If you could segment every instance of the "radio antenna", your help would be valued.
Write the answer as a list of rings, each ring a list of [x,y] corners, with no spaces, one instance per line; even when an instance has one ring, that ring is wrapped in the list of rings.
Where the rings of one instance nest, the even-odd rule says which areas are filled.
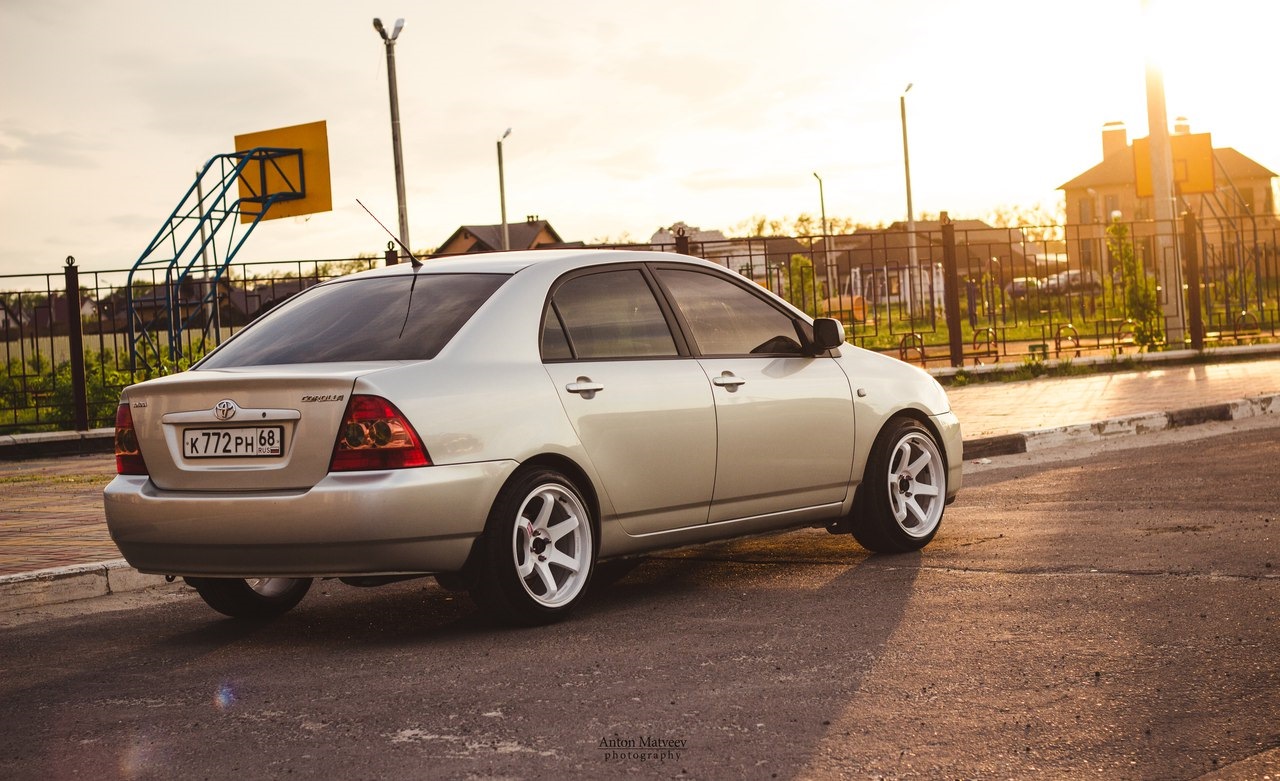
[[[414,269],[420,268],[422,263],[403,242],[382,223],[357,197],[356,201],[369,215],[401,248],[409,257]]]

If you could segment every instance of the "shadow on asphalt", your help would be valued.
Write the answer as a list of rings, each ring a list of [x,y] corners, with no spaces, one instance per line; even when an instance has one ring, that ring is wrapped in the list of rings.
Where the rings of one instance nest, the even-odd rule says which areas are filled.
[[[242,702],[271,700],[271,708],[289,712],[328,708],[313,693],[339,699],[357,690],[389,715],[404,709],[413,695],[416,730],[444,735],[448,724],[435,724],[433,714],[502,712],[512,722],[540,725],[527,739],[590,762],[601,762],[596,743],[605,735],[669,734],[689,741],[701,762],[732,757],[729,775],[750,774],[751,767],[800,768],[826,740],[847,740],[852,699],[880,660],[915,596],[922,555],[869,556],[850,541],[809,530],[682,551],[648,559],[614,585],[595,590],[572,618],[555,626],[518,630],[496,627],[464,596],[450,594],[426,579],[366,590],[319,582],[299,607],[272,623],[246,623],[220,618],[195,597],[143,610],[85,615],[55,625],[22,627],[18,639],[0,639],[0,654],[48,643],[47,632],[66,638],[69,624],[79,630],[63,650],[71,659],[108,653],[122,661],[88,670],[43,668],[39,686],[7,694],[30,705],[58,708],[76,691],[113,691],[126,685],[147,693],[159,684],[191,703],[204,702],[216,681],[238,682]],[[520,766],[536,776],[557,766],[555,761],[530,764]],[[19,663],[14,674],[32,675],[39,663]],[[472,766],[459,760],[441,772],[462,771]],[[549,722],[542,695],[557,703]]]

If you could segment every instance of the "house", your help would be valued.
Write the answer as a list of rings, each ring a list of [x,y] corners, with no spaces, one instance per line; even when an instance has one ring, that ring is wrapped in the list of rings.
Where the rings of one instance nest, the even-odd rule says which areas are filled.
[[[678,237],[688,240],[688,253],[733,270],[780,294],[784,292],[787,268],[793,255],[812,256],[811,247],[791,237],[771,236],[728,238],[720,230],[705,230],[679,221],[668,227],[660,228],[650,237],[649,246],[656,251],[676,251]]]
[[[942,221],[915,221],[914,235],[909,233],[905,222],[896,222],[884,228],[862,229],[849,234],[826,237],[813,254],[816,272],[819,278],[829,280],[830,295],[859,296],[871,303],[904,303],[908,297],[913,243],[921,297],[940,307],[943,295],[942,272]],[[960,278],[978,280],[987,275],[998,287],[1019,276],[1043,276],[1055,270],[1056,257],[1046,252],[1042,243],[1031,241],[1021,229],[994,227],[980,220],[956,220],[952,222],[955,232],[957,270]]]
[[[16,331],[20,329],[24,322],[21,311],[15,306],[11,309],[7,302],[0,300],[0,328],[6,336],[12,331]]]
[[[1207,135],[1193,135],[1186,118],[1178,117],[1170,141],[1173,148],[1175,185],[1179,187],[1177,212],[1190,211],[1202,222],[1211,255],[1237,240],[1236,231],[1276,227],[1276,173],[1232,148],[1212,148]],[[1108,122],[1102,128],[1102,161],[1058,187],[1064,192],[1067,214],[1067,250],[1071,267],[1103,270],[1106,260],[1106,226],[1116,219],[1125,223],[1141,223],[1155,219],[1152,198],[1140,196],[1135,161],[1135,143],[1129,141],[1124,123]],[[1154,256],[1150,237],[1156,232],[1168,234],[1176,231],[1175,226],[1133,225],[1135,241],[1140,254],[1149,259]],[[1180,183],[1190,181],[1197,165],[1210,185],[1187,186],[1185,193]],[[1203,148],[1203,164],[1190,157]]]
[[[465,225],[460,227],[433,253],[432,257],[473,253],[499,251],[503,250],[503,225]],[[540,248],[583,246],[581,242],[565,242],[547,220],[540,219],[535,215],[529,215],[523,223],[519,222],[507,223],[510,250],[524,250]]]
[[[36,333],[49,333],[54,332],[65,333],[68,327],[67,296],[63,293],[54,293],[46,299],[32,307],[28,320],[29,324],[36,329]],[[91,291],[81,289],[79,312],[81,318],[94,317],[98,311],[98,305]]]

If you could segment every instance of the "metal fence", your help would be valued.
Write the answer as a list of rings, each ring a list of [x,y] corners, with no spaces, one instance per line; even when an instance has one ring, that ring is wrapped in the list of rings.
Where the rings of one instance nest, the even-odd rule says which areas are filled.
[[[910,234],[901,226],[828,237],[766,237],[704,241],[675,234],[668,243],[607,246],[687,253],[722,265],[779,294],[812,315],[840,318],[852,343],[928,367],[1114,354],[1141,349],[1195,348],[1276,338],[1280,330],[1280,222],[1259,218],[1246,226],[1224,219],[996,228],[974,221],[919,222]],[[119,391],[129,383],[182,368],[253,319],[290,296],[325,279],[381,264],[381,259],[361,258],[234,265],[213,284],[196,278],[173,290],[164,278],[135,279],[132,291],[123,289],[129,271],[79,272],[71,261],[60,273],[0,276],[0,325],[5,369],[0,374],[0,433],[82,429],[112,425]],[[130,367],[129,301],[139,322],[160,322],[176,314],[200,326],[182,331],[181,344],[168,344],[140,370]],[[205,284],[217,285],[217,296],[208,297]]]
[[[1115,354],[1142,349],[1200,348],[1276,338],[1280,329],[1277,301],[1280,297],[1280,222],[1273,218],[1251,220],[1245,230],[1238,221],[1185,219],[1163,223],[1147,221],[998,228],[973,220],[918,223],[911,234],[901,226],[830,237],[770,237],[706,242],[680,236],[659,248],[702,257],[748,276],[811,314],[842,319],[852,343],[922,365],[960,365]]]
[[[91,429],[112,425],[121,388],[133,382],[182,369],[262,313],[305,288],[324,280],[377,265],[375,259],[365,258],[238,264],[229,268],[216,283],[219,293],[199,316],[200,327],[183,331],[178,344],[163,342],[144,369],[131,368],[129,300],[144,322],[163,324],[169,313],[159,302],[168,297],[183,315],[203,297],[205,281],[196,278],[183,289],[171,290],[162,270],[134,276],[132,292],[124,287],[130,270],[81,272],[70,257],[61,273],[0,276],[0,433]]]

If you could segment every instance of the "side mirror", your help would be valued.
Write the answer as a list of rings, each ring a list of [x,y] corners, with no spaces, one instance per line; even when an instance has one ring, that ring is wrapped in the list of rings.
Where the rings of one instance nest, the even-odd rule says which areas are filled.
[[[817,354],[838,347],[845,342],[845,330],[843,324],[838,320],[831,318],[817,318],[813,324],[813,349]]]

